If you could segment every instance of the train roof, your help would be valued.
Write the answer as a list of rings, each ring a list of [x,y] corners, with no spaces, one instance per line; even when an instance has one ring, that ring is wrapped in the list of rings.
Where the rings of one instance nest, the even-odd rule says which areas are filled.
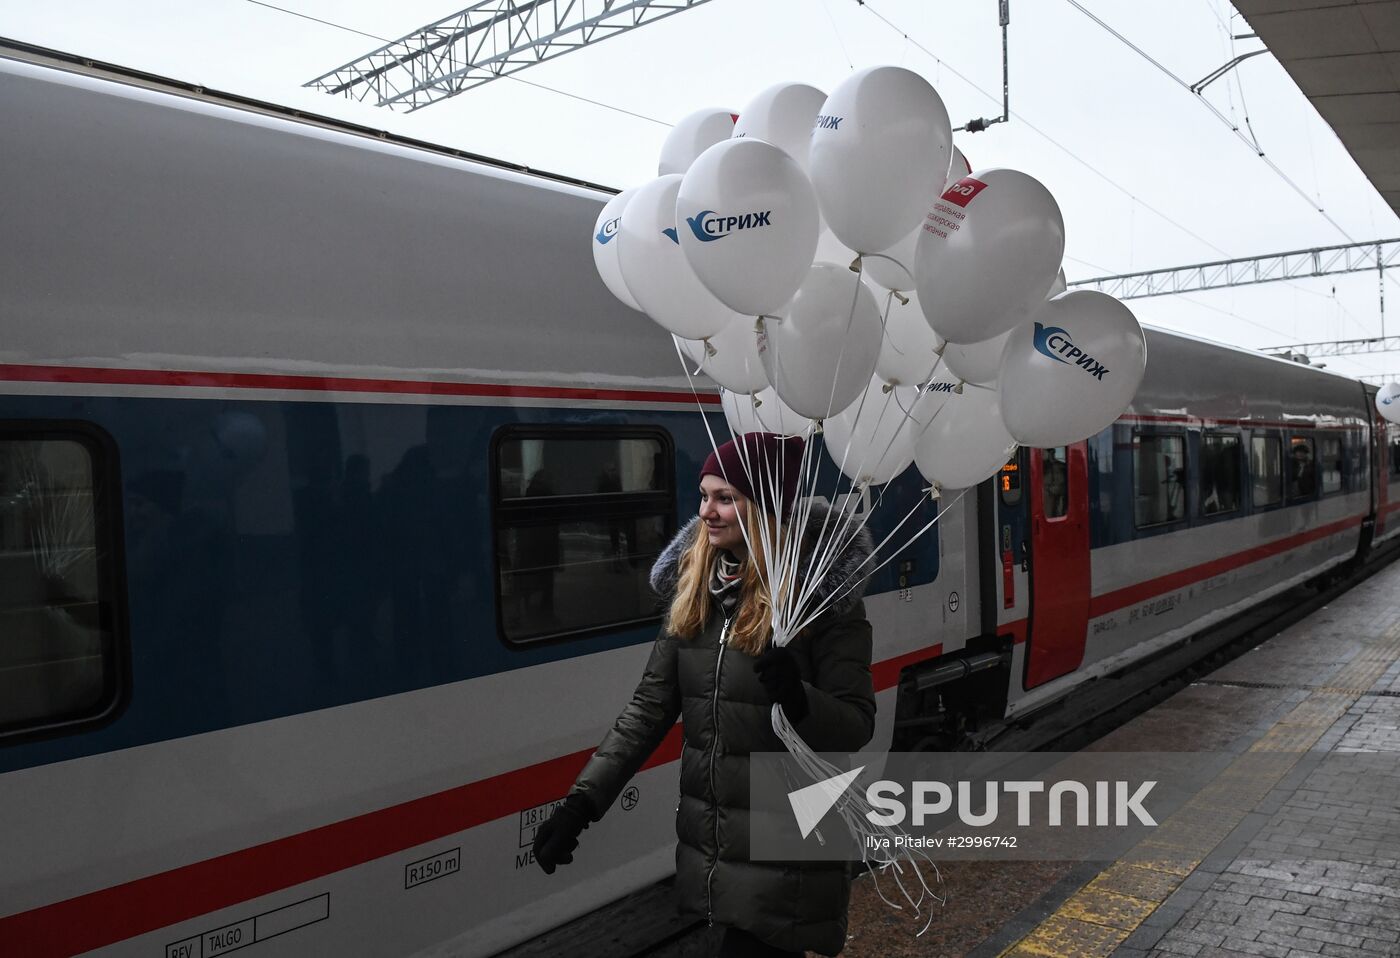
[[[52,65],[30,57],[0,59],[0,117],[25,132],[0,146],[0,179],[27,185],[6,203],[7,253],[0,263],[0,362],[38,365],[282,373],[378,379],[457,380],[579,388],[631,387],[690,391],[670,337],[645,316],[618,303],[596,275],[589,242],[598,212],[612,193],[587,184],[273,111]]]
[[[207,87],[203,85],[134,69],[0,36],[0,58],[12,59],[180,96],[290,120],[478,163],[610,194],[621,192],[618,188],[510,162],[300,109]]]

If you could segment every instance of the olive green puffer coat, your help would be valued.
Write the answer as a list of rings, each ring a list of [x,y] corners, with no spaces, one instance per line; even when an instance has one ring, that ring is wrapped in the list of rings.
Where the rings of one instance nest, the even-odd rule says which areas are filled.
[[[586,797],[597,821],[680,717],[684,732],[677,828],[677,890],[681,911],[746,930],[775,947],[837,955],[845,945],[849,876],[844,862],[749,862],[749,753],[784,750],[771,726],[769,701],[753,669],[753,657],[720,643],[725,624],[717,606],[704,633],[690,641],[660,634],[634,696],[579,777],[572,791]],[[857,752],[872,737],[875,709],[871,671],[872,637],[858,588],[842,598],[789,646],[799,663],[811,712],[794,728],[814,751]],[[871,550],[870,536],[863,530],[850,540],[819,588],[819,596],[840,594]],[[680,557],[699,530],[694,520],[673,541],[653,568],[652,584],[664,598],[673,594]],[[822,521],[818,512],[808,524]]]

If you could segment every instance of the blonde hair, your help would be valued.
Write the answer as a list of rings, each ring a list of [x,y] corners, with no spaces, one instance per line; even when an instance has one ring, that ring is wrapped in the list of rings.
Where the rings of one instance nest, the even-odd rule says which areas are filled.
[[[771,634],[772,599],[766,585],[767,571],[760,523],[766,523],[769,541],[776,541],[776,523],[772,516],[749,501],[743,511],[749,551],[740,566],[741,585],[738,612],[730,626],[727,642],[729,646],[755,656],[762,652]],[[710,580],[719,550],[711,544],[703,529],[697,525],[693,540],[680,559],[676,589],[666,620],[666,631],[682,639],[696,639],[708,622],[712,606]]]

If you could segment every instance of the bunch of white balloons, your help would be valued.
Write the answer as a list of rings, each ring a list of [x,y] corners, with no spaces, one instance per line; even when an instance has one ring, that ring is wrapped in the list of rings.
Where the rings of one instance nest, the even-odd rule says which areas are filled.
[[[967,488],[994,474],[1018,444],[1049,448],[1088,438],[1115,421],[1131,400],[1145,371],[1147,343],[1129,309],[1102,292],[1064,292],[1064,224],[1059,207],[1047,188],[1026,173],[1000,167],[973,171],[953,142],[948,114],[937,92],[917,72],[883,65],[854,73],[829,95],[801,83],[778,84],[761,92],[737,114],[727,109],[701,110],[677,124],[663,147],[658,178],[616,196],[598,216],[593,246],[598,272],[615,296],[670,331],[691,363],[724,388],[724,409],[735,434],[757,430],[803,435],[821,422],[829,456],[857,484],[886,483],[914,462],[936,489]]]
[[[1400,424],[1400,383],[1393,382],[1383,385],[1378,391],[1376,397],[1376,406],[1382,417],[1391,423]]]

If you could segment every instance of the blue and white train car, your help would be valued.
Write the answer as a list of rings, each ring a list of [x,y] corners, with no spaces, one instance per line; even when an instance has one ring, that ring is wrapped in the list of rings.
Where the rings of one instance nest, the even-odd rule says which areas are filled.
[[[591,831],[587,861],[549,879],[528,858],[534,826],[564,792],[638,680],[659,618],[646,580],[653,557],[698,503],[695,475],[711,447],[699,408],[724,430],[715,395],[695,396],[668,336],[612,298],[597,279],[586,242],[606,192],[134,79],[95,76],[29,58],[0,59],[0,116],[13,132],[0,146],[5,236],[0,265],[0,704],[0,954],[212,955],[256,943],[259,955],[490,953],[664,876],[671,869],[679,732],[670,736],[619,812]],[[887,742],[900,666],[933,654],[927,611],[966,589],[964,513],[949,509],[938,536],[924,537],[877,578],[871,602]],[[889,494],[902,513],[922,495],[912,475]]]
[[[663,877],[671,870],[680,732],[674,730],[570,867],[547,878],[529,860],[532,830],[567,788],[634,686],[659,620],[645,577],[655,553],[696,506],[695,473],[711,445],[699,410],[718,411],[714,395],[693,393],[667,336],[605,292],[584,245],[607,191],[54,55],[11,48],[0,67],[0,169],[0,619],[0,954],[213,956],[255,945],[250,955],[489,955]],[[875,577],[870,592],[879,716],[873,749],[917,740],[955,748],[976,723],[1023,717],[1282,588],[1367,556],[1400,532],[1400,429],[1381,429],[1365,386],[1253,355],[1152,330],[1148,378],[1129,412],[1100,436],[1061,450],[1025,450]],[[902,516],[922,494],[912,470],[886,493],[886,514]]]

